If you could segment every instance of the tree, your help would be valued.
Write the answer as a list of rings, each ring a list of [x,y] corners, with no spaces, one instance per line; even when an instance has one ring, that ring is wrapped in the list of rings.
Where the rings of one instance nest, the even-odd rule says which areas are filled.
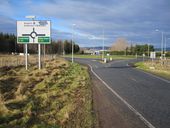
[[[74,53],[75,53],[79,52],[80,48],[79,49],[79,45],[75,44],[74,47]]]
[[[144,44],[146,45],[136,45],[135,48],[135,53],[137,53],[139,55],[145,54],[148,55],[148,44]],[[154,51],[154,46],[153,45],[149,45],[149,51]]]
[[[18,44],[16,43],[17,39],[16,41],[16,36],[12,34],[8,34],[0,33],[0,53],[9,53],[14,52],[23,53],[24,51],[24,45],[22,44]],[[72,51],[72,45],[71,41],[66,40],[64,41],[60,40],[56,41],[55,40],[51,40],[51,44],[45,45],[46,49],[46,53],[49,54],[62,54],[62,53],[64,49],[65,53],[70,54]],[[37,45],[35,44],[29,44],[28,47],[28,52],[33,54],[37,53],[38,49]],[[73,42],[74,46],[74,53],[79,52],[79,48],[80,49],[78,45]]]
[[[112,45],[111,50],[112,51],[124,51],[128,48],[126,47],[130,47],[129,46],[126,39],[124,38],[118,38],[114,44]]]
[[[8,53],[15,52],[15,47],[16,49],[15,45],[16,37],[12,34],[10,34],[6,33],[8,34],[0,33],[0,43],[1,41],[0,46],[0,52],[3,53]]]
[[[71,43],[67,40],[65,40],[64,43],[64,49],[66,54],[72,53],[71,52]]]

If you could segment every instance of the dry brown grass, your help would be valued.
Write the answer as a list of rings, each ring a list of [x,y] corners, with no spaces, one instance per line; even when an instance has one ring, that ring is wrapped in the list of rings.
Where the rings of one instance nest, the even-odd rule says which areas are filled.
[[[0,78],[0,106],[0,127],[25,127],[29,128],[42,127],[46,128],[47,127],[92,127],[93,122],[92,117],[91,111],[92,107],[91,97],[90,80],[86,67],[83,67],[77,64],[72,64],[60,58],[50,61],[46,62],[44,69],[40,70],[37,69],[36,66],[31,66],[28,71],[25,71],[24,67],[10,67],[6,69],[0,70],[1,75]]]
[[[25,56],[15,55],[7,55],[3,54],[5,55],[0,54],[0,67],[4,67],[8,66],[6,67],[14,66],[18,66],[25,65]],[[29,55],[28,58],[28,65],[32,65],[38,63],[38,55]],[[44,60],[45,62],[53,59],[56,58],[56,55],[46,55],[45,58],[42,54],[41,59],[43,64]]]
[[[138,67],[139,68],[150,72],[166,78],[169,79],[170,79],[170,59],[166,59],[168,60],[162,60],[164,61],[158,60],[154,60],[153,62],[151,61],[140,62],[136,64]]]

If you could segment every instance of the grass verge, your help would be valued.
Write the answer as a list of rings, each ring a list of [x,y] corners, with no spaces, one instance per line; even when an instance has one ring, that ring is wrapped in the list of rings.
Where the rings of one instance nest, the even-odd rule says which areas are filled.
[[[144,62],[139,62],[135,64],[136,67],[143,70],[154,74],[165,78],[170,80],[170,67],[168,66],[162,65],[159,63],[152,63],[151,61],[148,61]]]
[[[50,61],[45,64],[45,68],[41,70],[37,70],[37,67],[33,66],[34,67],[29,68],[29,71],[25,71],[24,67],[1,68],[0,71],[1,74],[0,79],[0,128],[9,127],[42,128],[51,128],[70,127],[74,127],[89,128],[93,127],[92,103],[92,95],[90,83],[90,78],[86,67],[80,65],[75,63],[73,64],[66,61],[62,59],[59,59]]]
[[[121,55],[114,55],[106,56],[105,54],[105,58],[110,59],[111,56],[113,60],[114,59],[118,59],[116,60],[123,59],[134,59],[135,57],[136,56],[128,55],[129,56]],[[101,59],[102,57],[102,55],[80,55],[76,54],[75,53],[74,58],[86,58],[97,59]],[[65,57],[70,57],[70,58],[73,56],[69,55],[65,55]]]

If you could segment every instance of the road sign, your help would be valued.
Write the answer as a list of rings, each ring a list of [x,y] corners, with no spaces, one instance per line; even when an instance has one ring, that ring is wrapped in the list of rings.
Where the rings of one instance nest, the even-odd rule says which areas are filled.
[[[156,52],[150,52],[150,57],[151,59],[155,59],[156,57]]]
[[[18,42],[21,43],[29,43],[29,37],[18,37]]]
[[[49,42],[50,42],[50,38],[48,37],[38,37],[38,42],[41,43],[45,44]]]
[[[17,43],[23,43],[21,44],[29,43],[33,43],[38,44],[36,43],[45,44],[50,44],[51,42],[51,35],[50,37],[51,31],[51,25],[50,21],[44,21],[40,20],[42,21],[17,21]]]

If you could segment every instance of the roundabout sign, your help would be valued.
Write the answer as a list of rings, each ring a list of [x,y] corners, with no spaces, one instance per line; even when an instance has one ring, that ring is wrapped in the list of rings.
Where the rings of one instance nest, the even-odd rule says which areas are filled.
[[[25,51],[24,49],[25,55],[25,63],[26,71],[28,68],[28,49],[27,45],[30,44],[38,44],[38,68],[41,69],[41,44],[43,44],[44,46],[44,54],[45,56],[45,44],[50,44],[51,42],[51,23],[50,21],[42,20],[37,21],[33,20],[31,21],[17,21],[17,43],[21,44],[25,44]],[[34,19],[35,16],[30,16],[30,18]]]
[[[29,43],[33,43],[38,44],[36,43],[45,44],[50,44],[51,42],[51,36],[50,38],[51,30],[51,25],[50,21],[17,21],[17,43],[23,43],[21,44]]]

